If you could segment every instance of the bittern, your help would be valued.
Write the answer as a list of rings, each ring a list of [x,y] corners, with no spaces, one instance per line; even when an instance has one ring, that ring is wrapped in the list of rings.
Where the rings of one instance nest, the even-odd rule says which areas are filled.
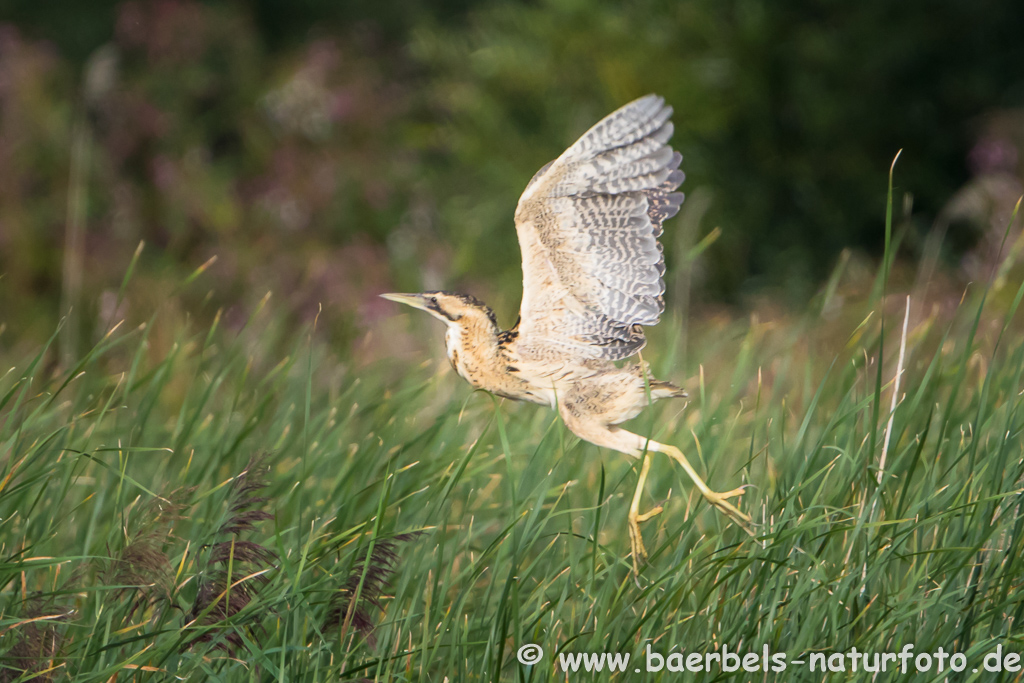
[[[657,324],[664,309],[664,256],[659,239],[664,221],[678,213],[684,194],[675,191],[685,177],[679,166],[683,157],[666,143],[673,133],[672,110],[659,96],[649,95],[623,106],[597,123],[560,156],[536,172],[520,198],[514,216],[522,256],[523,294],[518,323],[502,332],[491,309],[472,296],[439,291],[414,294],[383,294],[385,298],[427,311],[448,325],[444,342],[451,365],[469,384],[500,396],[556,407],[569,430],[588,442],[644,459],[627,517],[635,572],[647,556],[639,524],[662,512],[660,505],[643,514],[638,510],[650,466],[650,450],[667,454],[682,467],[708,502],[747,530],[751,519],[728,501],[744,493],[742,487],[721,494],[710,489],[678,448],[630,432],[617,426],[637,416],[650,400],[687,396],[681,388],[650,376],[647,364],[636,363],[619,366],[615,363],[638,353],[646,344],[643,327]]]

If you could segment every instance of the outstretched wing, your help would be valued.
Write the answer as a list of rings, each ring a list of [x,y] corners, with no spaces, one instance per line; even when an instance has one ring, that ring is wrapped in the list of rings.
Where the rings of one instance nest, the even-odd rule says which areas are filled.
[[[518,202],[515,219],[523,261],[524,286],[520,315],[518,353],[536,360],[564,358],[620,360],[634,354],[646,344],[641,325],[655,325],[664,309],[664,257],[659,240],[663,221],[677,213],[684,194],[673,191],[682,183],[681,155],[666,144],[672,133],[671,110],[659,96],[649,95],[628,104],[601,120],[562,154],[535,174]]]

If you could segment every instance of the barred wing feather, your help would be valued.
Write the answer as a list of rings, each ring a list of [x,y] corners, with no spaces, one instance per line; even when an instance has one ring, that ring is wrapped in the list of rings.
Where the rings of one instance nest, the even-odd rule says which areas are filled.
[[[595,125],[559,157],[536,173],[518,202],[515,219],[523,261],[524,286],[519,329],[519,352],[536,360],[565,358],[618,360],[637,353],[645,343],[642,326],[656,324],[664,308],[664,258],[659,239],[664,221],[676,214],[684,196],[675,190],[685,177],[678,168],[682,156],[666,144],[672,133],[671,110],[660,97],[649,95],[620,108]]]

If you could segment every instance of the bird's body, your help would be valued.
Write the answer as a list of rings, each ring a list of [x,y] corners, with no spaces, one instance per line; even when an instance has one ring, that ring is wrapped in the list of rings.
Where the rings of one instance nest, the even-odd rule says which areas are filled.
[[[490,308],[469,296],[442,292],[430,293],[431,298],[440,298],[446,311],[457,311],[459,325],[449,325],[445,337],[446,352],[453,369],[473,386],[506,398],[529,401],[576,414],[601,415],[602,423],[616,425],[637,416],[646,403],[645,375],[647,369],[636,363],[619,366],[610,361],[595,358],[573,364],[560,357],[538,357],[520,352],[518,325],[506,331],[501,331]],[[652,398],[685,397],[687,393],[672,384],[648,377]]]
[[[453,368],[472,385],[501,396],[557,407],[568,429],[586,441],[645,459],[628,518],[635,564],[645,553],[638,523],[660,512],[660,507],[642,516],[637,509],[650,462],[646,451],[663,451],[682,465],[707,500],[744,526],[750,519],[725,499],[742,494],[742,488],[722,494],[711,492],[677,448],[649,440],[616,426],[634,417],[654,399],[686,396],[680,388],[651,377],[642,363],[615,364],[637,353],[646,343],[642,327],[656,324],[664,308],[664,259],[658,239],[664,221],[676,214],[684,196],[675,191],[685,176],[678,168],[682,157],[666,144],[672,133],[671,108],[653,94],[626,105],[599,122],[555,160],[541,169],[528,184],[514,214],[523,260],[523,296],[519,323],[501,332],[491,309],[471,296],[444,292],[383,295],[427,311],[447,324],[446,349]]]

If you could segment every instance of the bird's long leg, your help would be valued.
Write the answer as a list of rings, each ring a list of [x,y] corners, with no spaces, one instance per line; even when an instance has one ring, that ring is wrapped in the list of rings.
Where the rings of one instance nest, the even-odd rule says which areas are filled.
[[[682,452],[676,447],[666,444],[651,441],[647,445],[647,449],[664,453],[679,463],[697,487],[705,499],[712,505],[725,514],[749,533],[752,533],[750,517],[731,504],[727,499],[740,496],[744,493],[746,487],[741,487],[722,493],[711,490],[690,464]]]
[[[647,560],[647,554],[639,527],[639,523],[650,519],[663,511],[662,507],[658,506],[643,514],[639,513],[639,505],[649,471],[651,462],[651,454],[645,451],[637,486],[630,507],[628,517],[628,522],[634,571],[638,574],[640,564]]]
[[[630,506],[628,523],[634,567],[637,571],[639,565],[647,556],[638,524],[652,517],[661,511],[659,507],[645,514],[639,514],[639,501],[649,472],[650,462],[649,451],[663,452],[681,465],[706,500],[752,535],[751,519],[727,500],[744,494],[743,486],[721,494],[711,490],[690,464],[680,450],[672,446],[653,441],[575,410],[568,403],[561,403],[558,408],[568,428],[578,436],[596,445],[611,448],[636,458],[643,457],[639,481]]]

